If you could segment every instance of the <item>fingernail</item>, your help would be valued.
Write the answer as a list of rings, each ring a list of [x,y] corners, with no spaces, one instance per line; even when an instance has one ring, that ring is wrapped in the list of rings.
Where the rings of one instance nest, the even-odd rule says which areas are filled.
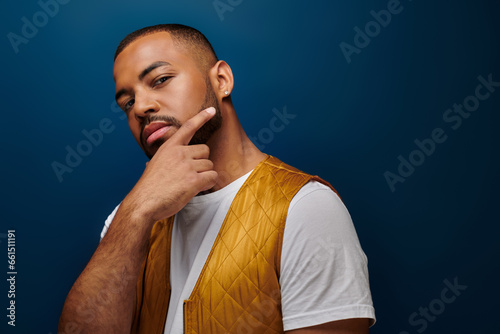
[[[206,112],[213,115],[214,113],[215,115],[215,111],[216,111],[214,107],[209,107],[211,108],[206,109]]]

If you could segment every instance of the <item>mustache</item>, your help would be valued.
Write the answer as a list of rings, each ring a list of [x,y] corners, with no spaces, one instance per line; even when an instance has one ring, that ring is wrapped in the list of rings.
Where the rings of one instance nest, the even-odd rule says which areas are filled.
[[[140,132],[140,138],[143,143],[143,132],[146,126],[153,122],[161,121],[167,123],[168,123],[175,127],[179,128],[183,125],[182,124],[179,120],[172,116],[164,115],[150,115],[150,116],[146,118],[145,122],[142,124]]]

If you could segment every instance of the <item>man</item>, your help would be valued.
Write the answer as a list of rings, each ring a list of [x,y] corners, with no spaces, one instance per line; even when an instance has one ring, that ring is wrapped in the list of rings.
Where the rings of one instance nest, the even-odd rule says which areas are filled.
[[[327,333],[366,333],[375,319],[368,282],[367,263],[348,213],[337,195],[326,181],[299,171],[258,150],[243,131],[231,101],[234,80],[229,64],[218,59],[206,38],[195,29],[180,25],[160,25],[141,29],[127,36],[117,48],[113,73],[116,86],[116,101],[127,115],[131,132],[150,160],[136,185],[108,218],[98,248],[69,293],[61,315],[59,330],[64,333]]]

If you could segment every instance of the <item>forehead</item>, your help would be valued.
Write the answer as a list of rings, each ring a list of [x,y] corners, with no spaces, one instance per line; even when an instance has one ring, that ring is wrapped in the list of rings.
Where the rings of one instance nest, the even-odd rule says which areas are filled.
[[[175,43],[171,35],[167,32],[159,32],[140,37],[128,45],[116,58],[113,69],[113,76],[117,84],[125,77],[132,75],[136,77],[146,68],[153,63],[159,61],[166,61],[176,67],[189,67],[196,66],[194,59],[189,54],[186,49]]]

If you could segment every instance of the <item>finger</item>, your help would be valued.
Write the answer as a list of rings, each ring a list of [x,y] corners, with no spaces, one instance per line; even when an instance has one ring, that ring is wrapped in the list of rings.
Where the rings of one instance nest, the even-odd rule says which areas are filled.
[[[198,130],[211,118],[212,118],[215,113],[215,107],[210,107],[198,113],[194,116],[185,122],[179,129],[170,139],[182,145],[188,145],[190,141],[196,132]]]
[[[199,144],[197,145],[192,145],[188,147],[186,147],[190,150],[188,151],[191,158],[196,159],[208,159],[209,157],[210,151],[209,147],[205,144]]]
[[[213,170],[213,166],[214,168],[213,162],[207,159],[201,159],[197,160],[194,160],[193,162],[194,170],[199,173]]]
[[[204,185],[201,190],[202,191],[208,190],[215,186],[217,181],[218,174],[216,171],[210,170],[212,171],[206,171],[199,174],[203,179],[203,183]]]

